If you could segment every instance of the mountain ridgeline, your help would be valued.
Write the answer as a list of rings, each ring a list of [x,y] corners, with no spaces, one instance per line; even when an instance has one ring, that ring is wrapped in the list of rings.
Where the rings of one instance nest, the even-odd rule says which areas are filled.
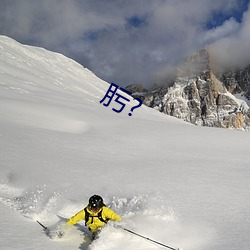
[[[197,53],[187,58],[183,64],[177,69],[176,78],[172,84],[156,86],[149,90],[145,90],[141,85],[133,84],[126,87],[127,90],[131,92],[134,97],[139,97],[145,105],[156,109],[161,112],[184,120],[193,124],[212,127],[243,129],[250,129],[250,109],[247,103],[250,99],[250,66],[243,69],[237,69],[220,72],[215,71],[211,62],[209,53],[206,49],[202,49]]]

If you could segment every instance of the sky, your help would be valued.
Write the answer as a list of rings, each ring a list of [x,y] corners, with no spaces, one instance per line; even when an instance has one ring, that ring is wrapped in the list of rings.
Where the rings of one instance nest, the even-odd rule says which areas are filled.
[[[209,47],[219,62],[226,64],[247,65],[250,61],[249,51],[250,47],[250,17],[249,0],[153,0],[74,0],[70,1],[64,0],[46,0],[42,1],[22,0],[0,0],[0,34],[9,36],[22,43],[39,46],[61,53],[77,61],[92,71],[98,76],[107,81],[123,86],[133,83],[142,83],[146,88],[155,83],[165,82],[171,71],[184,59],[203,47]]]

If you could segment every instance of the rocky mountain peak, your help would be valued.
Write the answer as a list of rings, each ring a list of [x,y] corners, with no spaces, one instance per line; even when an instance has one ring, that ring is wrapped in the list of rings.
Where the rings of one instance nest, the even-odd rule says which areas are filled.
[[[189,57],[177,68],[177,77],[193,77],[197,75],[207,74],[205,73],[210,70],[210,66],[209,53],[206,49],[201,49],[201,50]]]
[[[237,98],[233,95],[237,90],[243,92],[244,87],[249,86],[250,74],[250,66],[249,71],[229,72],[219,75],[214,73],[211,66],[210,54],[207,49],[203,49],[189,57],[178,67],[176,79],[171,86],[167,86],[155,87],[148,91],[144,90],[134,93],[135,95],[143,100],[144,104],[168,115],[174,116],[197,125],[216,127],[243,129],[248,129],[250,126],[250,109],[245,101]]]

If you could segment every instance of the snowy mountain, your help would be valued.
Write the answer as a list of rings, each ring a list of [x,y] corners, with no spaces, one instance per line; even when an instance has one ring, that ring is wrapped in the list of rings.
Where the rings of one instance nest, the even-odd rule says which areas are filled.
[[[250,134],[242,131],[217,129],[191,125],[173,117],[167,116],[144,105],[134,110],[132,116],[127,115],[138,102],[117,89],[118,93],[130,100],[120,114],[111,109],[118,109],[121,105],[113,101],[107,107],[100,103],[107,91],[110,85],[97,77],[91,72],[65,56],[39,48],[22,45],[8,37],[0,36],[0,203],[1,221],[0,248],[6,250],[21,249],[34,249],[131,250],[141,249],[148,250],[164,248],[109,224],[103,229],[98,239],[91,243],[85,233],[84,222],[69,229],[62,239],[49,239],[35,220],[39,220],[52,230],[56,225],[65,223],[58,216],[69,218],[85,206],[90,196],[96,193],[102,195],[106,204],[123,217],[122,226],[174,248],[180,247],[186,250],[233,250],[237,249],[248,250],[250,245],[249,235],[250,201],[249,141]]]
[[[241,98],[244,97],[246,98],[248,103],[250,103],[250,66],[247,66],[249,67],[235,69],[227,70],[226,69],[223,73],[219,72],[216,74],[219,80],[223,82],[230,93],[237,94],[241,96]]]
[[[149,91],[141,91],[137,89],[133,91],[132,85],[126,88],[130,89],[134,96],[137,96],[143,99],[145,105],[155,108],[161,112],[181,119],[194,124],[212,127],[232,128],[241,129],[249,129],[250,125],[250,109],[247,103],[249,95],[249,68],[243,70],[220,72],[215,72],[209,52],[203,49],[188,58],[177,70],[177,76],[174,82],[170,87],[168,86],[155,87]]]

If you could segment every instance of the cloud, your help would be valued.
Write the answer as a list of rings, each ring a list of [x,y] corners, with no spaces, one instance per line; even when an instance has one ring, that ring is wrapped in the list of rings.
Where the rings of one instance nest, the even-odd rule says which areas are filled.
[[[238,27],[230,32],[226,35],[220,39],[215,40],[214,42],[210,44],[210,50],[213,54],[214,57],[218,64],[224,65],[226,67],[244,67],[250,64],[250,58],[249,54],[250,48],[250,9],[243,14],[242,22],[237,24]],[[224,30],[228,29],[226,28],[227,24],[225,24],[219,29]]]
[[[29,0],[15,1],[1,0],[0,5],[0,33],[10,36],[21,42],[37,45],[52,50],[60,52],[78,61],[102,78],[110,82],[114,82],[121,86],[133,83],[142,83],[147,86],[159,81],[164,81],[169,71],[184,58],[199,49],[213,44],[214,51],[220,51],[224,44],[229,47],[236,46],[238,39],[242,41],[249,37],[247,12],[245,13],[242,23],[232,17],[235,10],[239,9],[239,1],[235,0],[199,0],[182,0],[178,1],[172,0],[126,0],[74,0],[70,1],[64,0],[51,0],[37,1]],[[216,19],[213,29],[208,29],[207,24],[212,22],[211,18],[215,17],[214,13],[227,17],[222,24],[217,24]],[[231,34],[238,34],[237,38]],[[246,44],[242,47],[247,48]]]
[[[224,21],[224,23],[220,26],[216,26],[218,27],[208,30],[204,31],[204,33],[201,37],[200,42],[202,44],[210,44],[214,42],[218,41],[226,37],[230,36],[238,31],[240,27],[240,25],[233,17],[228,20]]]

